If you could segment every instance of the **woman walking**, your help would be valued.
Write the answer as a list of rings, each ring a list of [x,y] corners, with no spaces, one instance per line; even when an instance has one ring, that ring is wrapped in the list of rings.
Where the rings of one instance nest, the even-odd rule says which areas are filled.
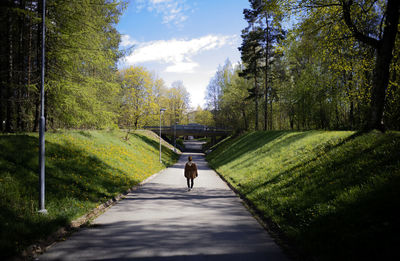
[[[192,161],[192,157],[190,155],[188,158],[188,162],[185,164],[184,175],[187,179],[188,192],[189,191],[193,188],[194,183],[194,179],[198,176],[197,168],[196,164]]]

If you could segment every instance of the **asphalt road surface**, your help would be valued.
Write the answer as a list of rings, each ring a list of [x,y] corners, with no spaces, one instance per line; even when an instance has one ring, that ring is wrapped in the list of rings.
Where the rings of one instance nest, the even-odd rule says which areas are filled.
[[[288,260],[268,234],[243,206],[241,201],[219,177],[215,172],[208,167],[203,154],[199,153],[184,153],[177,164],[157,174],[145,184],[97,218],[89,228],[85,228],[75,233],[65,241],[57,243],[44,254],[38,257],[39,260],[139,260],[145,261],[202,260],[234,261],[239,260],[251,261],[266,260]],[[197,163],[199,170],[199,177],[195,179],[194,189],[187,192],[186,181],[183,175],[184,165],[189,155],[193,156],[193,160]]]

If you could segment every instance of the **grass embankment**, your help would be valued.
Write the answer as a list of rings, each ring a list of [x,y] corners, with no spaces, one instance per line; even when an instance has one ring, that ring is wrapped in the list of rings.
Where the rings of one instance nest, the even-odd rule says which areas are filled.
[[[375,132],[359,135],[352,132],[325,132],[321,131],[295,132],[275,131],[277,132],[256,132],[228,139],[217,145],[214,151],[206,157],[210,164],[222,175],[244,196],[252,203],[266,220],[272,220],[289,239],[304,254],[315,257],[319,260],[392,260],[393,256],[399,257],[399,238],[400,176],[400,133],[391,133],[383,134]]]
[[[0,256],[7,257],[18,253],[27,246],[37,240],[45,237],[59,228],[68,224],[76,218],[86,213],[98,205],[123,192],[142,181],[149,176],[174,163],[179,157],[168,148],[164,147],[162,158],[165,165],[159,162],[158,140],[149,132],[137,132],[131,135],[127,142],[122,138],[127,135],[120,131],[67,131],[56,133],[46,133],[46,208],[49,214],[45,215],[38,214],[38,134],[32,134],[0,135]]]

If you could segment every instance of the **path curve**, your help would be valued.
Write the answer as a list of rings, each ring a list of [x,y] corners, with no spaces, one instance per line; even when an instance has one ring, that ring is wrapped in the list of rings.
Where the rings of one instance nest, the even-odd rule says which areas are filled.
[[[268,260],[288,260],[268,234],[243,206],[241,201],[207,164],[202,153],[183,153],[178,163],[158,174],[137,190],[130,194],[94,221],[92,226],[75,233],[66,241],[58,243],[37,259],[42,260],[141,260],[145,261],[206,260],[230,261],[243,260],[249,261]],[[193,160],[198,164],[199,172],[199,177],[195,180],[194,189],[188,193],[186,186],[186,180],[183,176],[183,168],[188,155],[193,156]]]

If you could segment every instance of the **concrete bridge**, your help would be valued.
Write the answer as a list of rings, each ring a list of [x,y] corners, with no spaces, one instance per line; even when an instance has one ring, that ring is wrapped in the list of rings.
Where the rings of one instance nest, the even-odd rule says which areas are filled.
[[[213,127],[206,126],[198,124],[189,124],[187,125],[165,126],[161,126],[162,135],[179,137],[180,136],[195,136],[199,137],[203,136],[214,137],[220,136],[219,137],[231,135],[232,130]],[[160,126],[146,126],[142,128],[144,129],[151,130],[158,134],[160,130]]]

